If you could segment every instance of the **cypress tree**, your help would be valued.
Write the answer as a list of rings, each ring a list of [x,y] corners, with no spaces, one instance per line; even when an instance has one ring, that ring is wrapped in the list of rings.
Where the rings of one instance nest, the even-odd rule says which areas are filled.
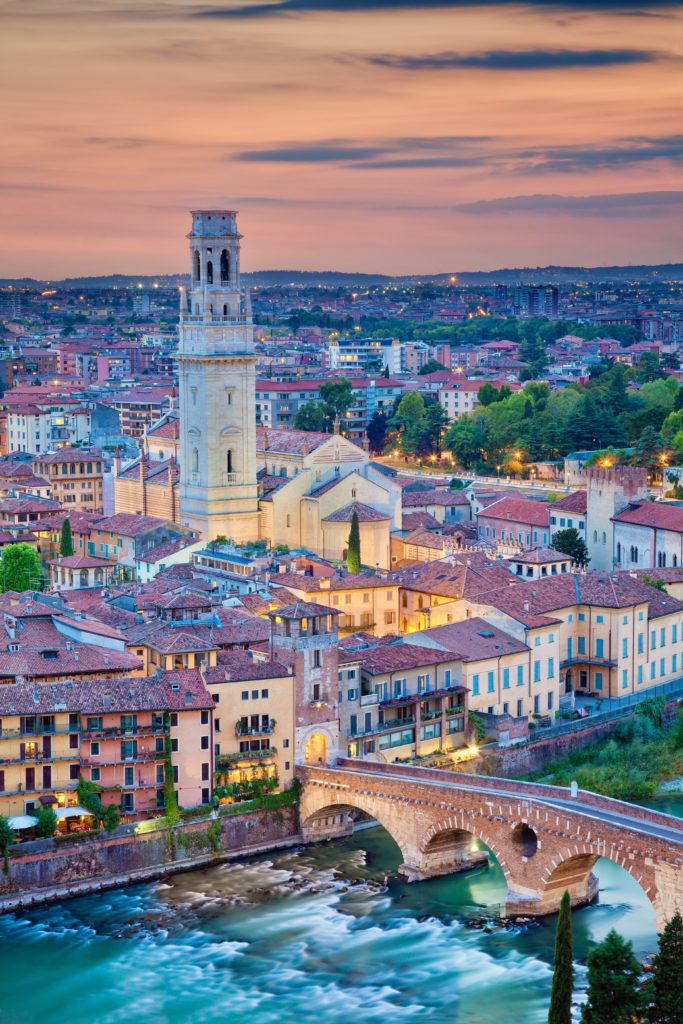
[[[60,554],[65,557],[72,556],[74,553],[73,539],[71,526],[69,517],[66,517],[63,522],[61,530],[60,547]]]
[[[582,1011],[582,1024],[632,1024],[642,1009],[644,1001],[639,985],[641,968],[633,952],[632,945],[612,929],[603,941],[594,948],[588,957],[588,999]]]
[[[554,966],[548,1024],[571,1024],[571,1011],[574,973],[573,965],[571,905],[569,892],[565,890],[561,901],[556,930],[554,957]]]
[[[658,951],[653,960],[653,972],[648,989],[650,1003],[647,1019],[650,1024],[683,1024],[683,918],[678,911],[659,936]]]
[[[346,563],[348,572],[355,574],[359,572],[361,567],[360,536],[358,515],[356,511],[354,510],[352,515],[350,531],[348,542]]]

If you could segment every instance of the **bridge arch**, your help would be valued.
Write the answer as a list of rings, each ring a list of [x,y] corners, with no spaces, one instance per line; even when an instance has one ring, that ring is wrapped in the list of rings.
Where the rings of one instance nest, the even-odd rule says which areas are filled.
[[[451,814],[431,826],[425,831],[420,848],[421,861],[431,874],[441,874],[462,870],[488,862],[488,854],[484,851],[472,848],[472,839],[479,840],[493,853],[505,877],[506,883],[510,884],[509,868],[504,852],[494,836],[476,817],[462,811]]]
[[[320,841],[352,834],[354,826],[354,812],[359,811],[375,821],[387,832],[399,849],[405,866],[415,864],[417,853],[415,838],[408,824],[395,820],[372,800],[362,794],[334,793],[323,790],[304,794],[300,813],[302,834],[307,841]]]
[[[593,870],[602,857],[625,871],[640,888],[648,899],[656,915],[658,915],[659,894],[653,878],[641,858],[632,858],[626,851],[614,847],[596,848],[591,844],[582,844],[561,852],[552,859],[540,879],[540,899],[551,911],[557,907],[565,890],[569,891],[572,905],[584,904],[594,899],[598,892],[599,882]]]

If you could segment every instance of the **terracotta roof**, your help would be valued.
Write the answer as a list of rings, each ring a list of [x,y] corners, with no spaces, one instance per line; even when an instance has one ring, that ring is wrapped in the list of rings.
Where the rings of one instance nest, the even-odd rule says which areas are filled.
[[[581,491],[575,491],[567,495],[558,501],[554,502],[550,505],[550,511],[556,509],[586,515],[587,509],[587,491],[579,490]]]
[[[284,430],[265,428],[257,428],[256,435],[256,445],[258,453],[270,452],[274,454],[289,455],[304,455],[306,451],[311,452],[324,444],[336,435],[335,434],[294,430]]]
[[[402,526],[404,530],[415,530],[419,529],[428,530],[439,527],[439,523],[431,513],[418,511],[413,513],[404,513],[402,517]]]
[[[139,535],[162,526],[169,525],[167,521],[160,518],[130,513],[119,513],[112,516],[101,518],[97,523],[96,529],[115,534],[130,537]]]
[[[519,562],[538,565],[551,562],[571,561],[570,556],[549,547],[540,547],[527,551],[523,552],[511,558],[510,561]]]
[[[355,511],[359,522],[374,522],[389,521],[391,516],[380,511],[360,502],[352,502],[324,517],[321,522],[350,522]]]
[[[277,617],[293,619],[299,619],[319,616],[338,615],[339,613],[334,609],[315,603],[298,600],[294,603],[272,611],[267,614],[269,618],[274,619]]]
[[[549,523],[549,507],[547,503],[523,498],[504,497],[487,507],[478,515],[482,518],[501,520],[541,527],[547,527]]]
[[[619,522],[679,533],[683,533],[683,504],[644,501],[630,504],[626,509],[612,517],[612,522]]]
[[[498,593],[501,589],[515,587],[516,581],[508,569],[493,562],[483,553],[470,552],[463,561],[447,559],[423,563],[390,574],[390,578],[398,582],[403,589],[455,599],[465,598],[478,599],[489,593]]]
[[[43,511],[47,514],[59,510],[60,506],[59,502],[51,499],[38,497],[24,498],[16,497],[18,498],[7,498],[0,502],[0,512],[4,512],[17,514]]]
[[[455,660],[453,655],[449,652],[440,651],[435,648],[415,644],[403,643],[396,643],[371,648],[355,652],[361,664],[362,670],[371,675],[378,675],[413,668],[432,665]]]
[[[73,555],[69,556],[59,556],[58,558],[50,560],[47,564],[73,569],[105,567],[116,565],[116,560],[96,557],[88,555]]]
[[[119,679],[104,679],[72,680],[45,685],[28,682],[6,684],[0,687],[0,715],[49,714],[62,711],[81,714],[124,713],[149,710],[158,712],[210,709],[214,707],[213,699],[206,689],[198,670],[181,670],[160,673],[151,677],[126,677]]]
[[[451,652],[464,662],[477,661],[512,653],[521,653],[529,650],[528,646],[480,617],[474,617],[457,622],[434,627],[423,631],[421,635],[444,650]]]
[[[64,463],[91,462],[102,461],[103,457],[103,453],[98,449],[91,449],[86,451],[79,448],[64,447],[52,452],[36,455],[36,463],[60,464]]]
[[[263,661],[252,658],[246,651],[223,651],[218,654],[218,663],[216,667],[204,669],[202,674],[207,685],[218,683],[287,677],[291,676],[288,667],[276,661]]]

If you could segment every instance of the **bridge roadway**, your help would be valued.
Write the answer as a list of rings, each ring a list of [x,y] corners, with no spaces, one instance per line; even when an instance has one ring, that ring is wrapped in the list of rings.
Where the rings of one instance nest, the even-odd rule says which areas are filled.
[[[554,912],[566,887],[575,905],[587,902],[597,894],[597,881],[591,870],[601,856],[609,858],[629,871],[651,898],[660,924],[683,906],[683,819],[581,790],[574,799],[567,788],[442,770],[341,758],[332,766],[297,766],[297,775],[304,784],[301,807],[302,834],[313,841],[349,833],[359,810],[381,823],[397,842],[404,860],[400,870],[411,880],[462,870],[481,862],[483,854],[474,852],[472,837],[478,838],[495,854],[508,882],[508,911],[539,914]]]
[[[526,784],[522,781],[512,783],[508,780],[493,777],[451,772],[438,772],[440,778],[429,778],[434,769],[414,767],[412,773],[407,765],[406,770],[400,772],[401,777],[422,785],[443,787],[507,799],[511,797],[527,799],[546,806],[561,809],[637,831],[683,845],[683,819],[657,812],[653,816],[662,821],[643,820],[627,811],[638,806],[608,798],[601,799],[625,810],[609,809],[591,801],[594,794],[580,790],[576,799],[559,799],[553,795],[540,795],[536,792],[526,795],[523,788]],[[353,762],[346,758],[336,770],[365,777],[367,766],[364,762],[362,769],[357,763],[354,769],[346,766]],[[372,771],[373,777],[395,779],[397,766],[377,765],[389,771]],[[570,793],[570,789],[540,784],[536,788],[553,794],[557,792]],[[498,783],[499,785],[480,786],[476,782]],[[444,779],[444,775],[450,775],[450,779]]]

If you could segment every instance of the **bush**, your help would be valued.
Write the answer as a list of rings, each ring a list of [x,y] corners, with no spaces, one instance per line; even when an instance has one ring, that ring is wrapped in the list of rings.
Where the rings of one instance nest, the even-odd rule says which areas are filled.
[[[109,804],[104,810],[102,814],[102,823],[105,830],[109,833],[113,831],[121,822],[121,815],[118,807],[114,804]]]
[[[36,838],[49,838],[56,832],[58,820],[55,811],[50,807],[44,807],[39,810],[37,816],[37,823],[35,829]]]

